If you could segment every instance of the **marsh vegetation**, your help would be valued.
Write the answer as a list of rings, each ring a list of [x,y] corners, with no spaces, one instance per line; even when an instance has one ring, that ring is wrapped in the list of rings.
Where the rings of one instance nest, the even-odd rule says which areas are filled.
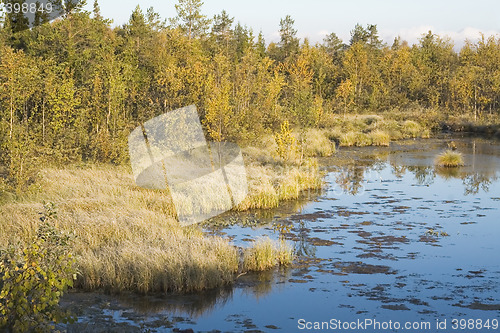
[[[211,20],[203,14],[201,0],[178,1],[177,16],[167,23],[151,8],[144,12],[138,5],[125,25],[115,26],[101,15],[97,0],[91,13],[78,6],[60,19],[28,29],[8,15],[2,16],[0,31],[0,232],[0,263],[15,257],[24,268],[22,252],[36,239],[43,222],[37,218],[47,202],[54,203],[58,213],[53,232],[74,237],[62,256],[72,254],[76,271],[75,287],[83,291],[152,293],[197,292],[229,285],[246,272],[289,266],[301,254],[313,254],[312,246],[340,245],[338,240],[309,237],[305,221],[293,238],[282,231],[278,239],[254,238],[252,242],[238,245],[223,236],[209,234],[200,226],[180,227],[169,192],[141,188],[133,184],[126,141],[132,130],[152,118],[187,105],[196,104],[207,140],[219,142],[230,141],[242,146],[250,193],[231,213],[267,210],[268,215],[288,201],[298,199],[306,192],[328,188],[328,167],[340,167],[333,177],[340,191],[355,196],[364,191],[364,169],[342,157],[343,152],[362,147],[381,150],[380,167],[395,141],[408,139],[415,143],[446,130],[475,132],[499,137],[500,87],[500,39],[493,36],[466,43],[459,53],[448,40],[429,31],[413,46],[397,38],[391,46],[382,42],[376,25],[354,26],[350,41],[343,41],[333,32],[317,45],[299,39],[290,15],[280,21],[280,42],[266,43],[262,33],[255,35],[252,29],[235,22],[224,10]],[[472,194],[490,187],[493,177],[465,172],[467,165],[460,169],[448,166],[465,164],[457,152],[448,152],[435,162],[446,167],[420,166],[394,163],[394,173],[401,175],[410,170],[423,183],[439,179],[461,182]],[[364,272],[392,272],[387,265],[359,264],[353,257],[319,269],[344,274]],[[60,292],[71,286],[65,272],[53,268]],[[1,283],[0,310],[12,293],[8,283]],[[24,292],[31,292],[30,277],[20,276],[28,287]],[[343,207],[340,217],[357,215]],[[321,160],[329,158],[331,166],[321,165]],[[407,243],[401,236],[391,243]],[[385,242],[363,239],[373,245]],[[292,249],[290,242],[303,244]],[[0,325],[15,326],[11,321]],[[395,207],[402,214],[406,208]]]

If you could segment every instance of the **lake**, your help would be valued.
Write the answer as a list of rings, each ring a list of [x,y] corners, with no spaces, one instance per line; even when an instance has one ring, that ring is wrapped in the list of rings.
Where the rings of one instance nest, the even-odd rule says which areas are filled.
[[[464,154],[465,166],[457,169],[435,168],[434,163],[435,156],[445,150],[452,138],[442,137],[435,139],[401,141],[388,147],[342,148],[333,157],[320,159],[320,164],[325,173],[326,188],[320,193],[305,193],[301,200],[286,203],[278,209],[225,214],[207,224],[205,232],[222,236],[239,246],[247,246],[250,241],[259,237],[284,238],[295,247],[297,258],[293,267],[240,276],[233,286],[191,295],[147,296],[128,295],[114,296],[73,292],[64,298],[63,305],[79,313],[79,323],[68,329],[97,331],[107,328],[121,332],[149,330],[163,332],[190,330],[208,332],[295,332],[310,331],[397,332],[412,329],[416,332],[497,331],[500,314],[500,142],[473,138],[453,138],[458,150]]]

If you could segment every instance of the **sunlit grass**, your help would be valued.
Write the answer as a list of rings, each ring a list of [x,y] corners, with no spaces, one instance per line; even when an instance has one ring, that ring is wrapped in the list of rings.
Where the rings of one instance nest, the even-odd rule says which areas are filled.
[[[363,147],[372,145],[373,143],[371,136],[367,134],[361,132],[349,131],[341,136],[339,145],[342,146],[347,147],[354,146]]]
[[[435,163],[437,166],[444,167],[456,167],[463,166],[464,164],[463,156],[461,153],[452,151],[453,150],[446,150],[446,151],[436,157]]]
[[[356,145],[357,139],[357,133],[353,131],[350,131],[342,135],[341,136],[339,145],[348,147]]]
[[[377,146],[389,146],[390,144],[391,139],[389,134],[384,131],[380,130],[375,130],[374,132],[370,133],[370,136],[372,141],[372,145]]]
[[[0,214],[4,217],[0,221],[0,248],[26,240],[35,234],[39,224],[38,213],[43,210],[42,201],[50,201],[56,204],[58,215],[56,227],[66,232],[73,233],[76,237],[72,248],[78,271],[77,287],[87,290],[154,292],[164,292],[168,291],[187,292],[216,287],[231,283],[242,269],[238,249],[227,240],[220,237],[205,236],[198,224],[182,228],[174,217],[175,212],[171,197],[164,191],[142,189],[136,186],[128,169],[123,167],[105,166],[85,166],[43,170],[38,192],[24,196],[0,206]],[[284,169],[278,165],[261,166],[255,165],[247,169],[250,180],[250,194],[247,207],[274,207],[282,200],[296,197],[301,190],[313,186],[321,186],[321,179],[317,169],[302,167]],[[273,250],[271,258],[258,255],[254,262],[255,267],[270,267],[270,263],[283,264],[289,261],[289,256],[283,251]]]
[[[245,250],[243,261],[243,271],[260,271],[268,269],[277,265],[288,266],[293,260],[293,250],[291,246],[283,240],[275,242],[268,238],[263,238],[254,242],[253,246]]]
[[[320,189],[323,185],[322,176],[319,171],[317,163],[314,159],[307,159],[300,165],[291,165],[281,166],[278,164],[270,164],[262,165],[258,163],[250,163],[246,166],[249,184],[249,195],[237,206],[236,210],[243,210],[259,208],[264,209],[277,207],[279,203],[285,200],[297,199],[303,191]]]
[[[302,151],[305,156],[312,157],[318,156],[322,157],[327,156],[331,156],[335,151],[335,145],[327,136],[323,131],[316,129],[307,129],[303,135],[300,139]]]
[[[402,125],[402,132],[405,137],[416,138],[420,136],[421,136],[422,131],[422,127],[417,123],[415,121],[407,120]]]
[[[360,147],[371,146],[372,144],[372,140],[370,136],[370,135],[363,133],[356,133],[356,146]]]

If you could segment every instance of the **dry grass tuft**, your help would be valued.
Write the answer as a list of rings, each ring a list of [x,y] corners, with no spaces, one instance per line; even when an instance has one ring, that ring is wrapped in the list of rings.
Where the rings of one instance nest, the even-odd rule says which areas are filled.
[[[263,238],[254,242],[253,246],[245,250],[243,260],[243,271],[260,271],[268,269],[277,265],[288,266],[293,260],[293,249],[283,240],[278,241],[277,243],[268,238]]]
[[[421,136],[422,128],[419,124],[414,121],[408,120],[402,124],[402,132],[405,137],[415,138]]]
[[[320,189],[323,185],[322,176],[319,171],[318,165],[316,159],[307,159],[300,165],[289,165],[281,166],[278,164],[268,164],[264,165],[254,162],[249,162],[246,168],[249,185],[249,194],[235,209],[242,211],[250,209],[265,209],[277,207],[279,203],[285,200],[297,199],[302,191]]]
[[[339,145],[348,147],[356,145],[357,139],[357,133],[353,131],[349,131],[341,136]]]
[[[320,157],[331,156],[335,151],[335,144],[327,137],[323,131],[316,129],[308,129],[300,139],[301,145],[302,150],[304,155],[309,157],[322,156]]]
[[[390,144],[391,138],[390,140],[390,135],[384,131],[380,130],[374,130],[376,131],[370,133],[370,137],[372,141],[372,145],[377,146],[389,146]]]
[[[461,153],[452,151],[453,150],[446,150],[445,152],[437,156],[435,163],[437,166],[444,167],[456,167],[463,166],[464,164],[463,156]]]

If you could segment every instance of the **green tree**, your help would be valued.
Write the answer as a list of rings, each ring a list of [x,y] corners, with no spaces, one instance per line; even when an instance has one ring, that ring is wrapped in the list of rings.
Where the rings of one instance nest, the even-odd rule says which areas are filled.
[[[279,59],[283,60],[299,52],[299,40],[296,36],[298,31],[294,27],[295,22],[289,14],[285,18],[280,20],[280,31],[279,29],[280,36],[280,40],[279,44],[280,50]]]
[[[348,109],[353,102],[354,92],[354,87],[350,79],[346,79],[346,80],[341,82],[336,91],[336,94],[338,98],[342,101],[344,108],[344,117],[346,116],[347,112]]]
[[[351,34],[350,45],[352,46],[357,43],[359,43],[364,44],[368,42],[370,36],[370,32],[366,30],[363,26],[358,23],[359,24],[356,24],[354,29],[349,33]]]
[[[205,123],[209,134],[212,139],[219,142],[227,139],[233,130],[232,125],[236,125],[237,122],[232,118],[233,112],[230,102],[231,84],[229,74],[229,61],[224,55],[216,54],[212,62],[211,70],[208,76],[207,83],[207,95],[205,119]]]
[[[201,8],[204,3],[200,0],[178,0],[178,2],[175,6],[177,13],[177,17],[172,20],[173,25],[178,27],[187,35],[189,40],[190,40],[194,37],[204,36],[210,24],[210,20],[206,18],[206,16],[201,13]]]
[[[232,25],[234,21],[234,17],[230,17],[224,9],[220,14],[215,15],[213,19],[212,31],[212,35],[215,39],[216,43],[226,52],[226,55],[229,55],[229,49],[233,33],[232,30]]]
[[[59,301],[63,294],[68,288],[73,286],[73,282],[76,278],[75,261],[70,251],[71,243],[71,237],[57,230],[53,225],[53,220],[56,216],[52,205],[46,205],[47,210],[42,216],[36,236],[27,244],[11,245],[5,249],[0,249],[0,329],[16,332],[43,332],[55,330],[54,324],[61,322],[66,323],[75,321],[73,317],[67,312],[59,309]]]
[[[344,45],[341,39],[334,33],[330,33],[323,40],[323,42],[322,46],[329,55],[334,61],[338,61],[341,57],[342,51],[346,49],[346,45]]]

